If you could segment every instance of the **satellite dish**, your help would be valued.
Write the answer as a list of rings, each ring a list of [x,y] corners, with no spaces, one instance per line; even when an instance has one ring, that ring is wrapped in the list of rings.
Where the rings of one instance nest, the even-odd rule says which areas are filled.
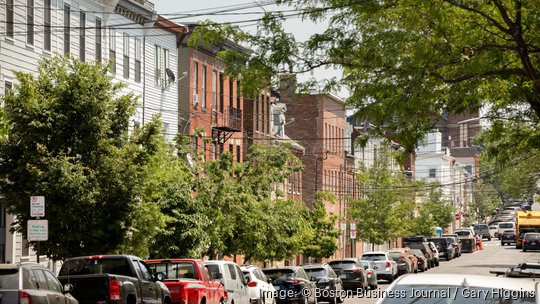
[[[166,68],[165,71],[166,73],[170,83],[174,83],[175,81],[175,76],[173,71],[168,68]]]
[[[188,163],[190,166],[191,167],[193,168],[195,165],[193,160],[190,154],[191,153],[187,153],[186,155],[186,159]]]

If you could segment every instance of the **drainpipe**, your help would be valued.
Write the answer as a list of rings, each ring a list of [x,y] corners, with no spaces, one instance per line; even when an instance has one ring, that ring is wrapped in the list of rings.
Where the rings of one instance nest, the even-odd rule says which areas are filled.
[[[142,111],[142,125],[144,128],[145,120],[145,100],[146,80],[146,51],[145,53],[146,45],[145,41],[146,39],[146,34],[145,36],[146,29],[143,29],[144,32],[143,37],[143,48],[142,52],[143,60],[143,82]]]

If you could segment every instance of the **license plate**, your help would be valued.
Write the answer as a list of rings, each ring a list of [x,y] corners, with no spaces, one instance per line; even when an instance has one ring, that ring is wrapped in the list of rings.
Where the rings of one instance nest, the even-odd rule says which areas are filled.
[[[274,286],[276,290],[280,290],[280,286]]]
[[[341,278],[345,278],[348,276],[346,274],[342,274],[338,277]]]
[[[532,242],[531,245],[536,245],[536,242]]]
[[[370,274],[368,274],[368,278],[371,278],[373,276]]]

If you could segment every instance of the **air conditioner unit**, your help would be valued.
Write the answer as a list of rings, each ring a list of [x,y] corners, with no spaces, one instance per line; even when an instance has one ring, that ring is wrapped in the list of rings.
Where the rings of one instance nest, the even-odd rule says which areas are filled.
[[[193,107],[196,109],[198,107],[199,101],[199,96],[198,94],[194,94],[193,97]]]

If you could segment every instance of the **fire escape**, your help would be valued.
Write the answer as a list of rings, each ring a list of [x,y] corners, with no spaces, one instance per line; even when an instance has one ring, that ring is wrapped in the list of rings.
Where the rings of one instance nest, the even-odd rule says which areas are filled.
[[[217,111],[213,111],[212,120],[212,140],[220,144],[224,143],[236,132],[241,132],[242,128],[242,110],[231,106],[227,108],[222,108]]]

